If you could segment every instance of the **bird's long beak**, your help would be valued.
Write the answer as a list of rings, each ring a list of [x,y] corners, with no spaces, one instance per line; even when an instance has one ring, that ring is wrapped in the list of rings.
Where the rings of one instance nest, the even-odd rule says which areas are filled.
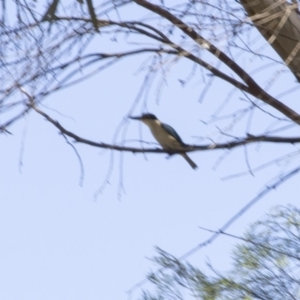
[[[128,118],[136,120],[140,120],[143,118],[140,116],[131,116]]]

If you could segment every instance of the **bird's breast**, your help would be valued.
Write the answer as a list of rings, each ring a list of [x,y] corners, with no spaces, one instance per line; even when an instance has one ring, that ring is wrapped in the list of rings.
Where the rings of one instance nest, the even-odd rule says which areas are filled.
[[[172,136],[160,126],[149,126],[152,133],[154,137],[163,148],[168,149],[175,149],[182,148],[182,145]]]

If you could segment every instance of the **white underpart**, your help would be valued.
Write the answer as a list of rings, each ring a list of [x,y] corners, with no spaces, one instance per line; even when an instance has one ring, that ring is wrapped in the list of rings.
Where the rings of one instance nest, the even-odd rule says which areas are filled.
[[[169,134],[165,129],[161,127],[161,122],[158,120],[149,120],[145,119],[147,120],[142,120],[150,129],[154,137],[158,142],[164,149],[182,149],[184,148],[181,143],[177,141],[174,137]]]

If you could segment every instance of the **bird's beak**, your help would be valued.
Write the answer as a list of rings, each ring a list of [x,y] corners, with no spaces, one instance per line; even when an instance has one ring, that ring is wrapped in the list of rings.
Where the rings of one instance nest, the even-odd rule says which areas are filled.
[[[128,118],[135,120],[140,120],[143,118],[140,116],[131,116]]]

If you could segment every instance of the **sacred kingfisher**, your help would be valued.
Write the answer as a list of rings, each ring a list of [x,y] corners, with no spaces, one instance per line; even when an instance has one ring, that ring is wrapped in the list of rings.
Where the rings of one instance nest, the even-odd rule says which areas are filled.
[[[158,120],[156,116],[150,113],[146,113],[138,117],[129,117],[132,119],[141,121],[149,127],[154,137],[159,143],[165,151],[171,150],[170,154],[173,154],[172,151],[183,150],[188,147],[182,140],[175,130],[169,125],[165,124]],[[197,166],[186,153],[178,153],[183,156],[193,169],[197,169]]]

